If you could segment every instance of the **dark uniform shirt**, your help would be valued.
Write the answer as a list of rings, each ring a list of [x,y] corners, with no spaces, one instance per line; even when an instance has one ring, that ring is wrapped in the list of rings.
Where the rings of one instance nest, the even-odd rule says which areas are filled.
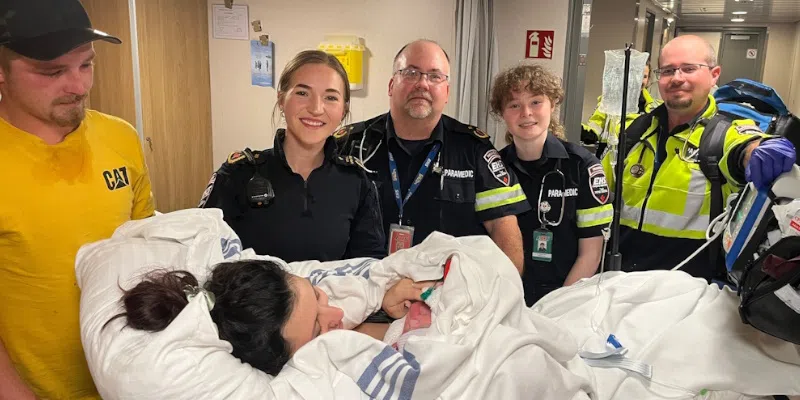
[[[514,174],[506,168],[486,134],[474,127],[463,124],[452,118],[443,115],[428,140],[420,141],[406,141],[398,138],[389,114],[384,114],[369,120],[351,125],[334,134],[340,139],[340,152],[362,160],[379,190],[382,208],[384,212],[384,230],[388,235],[391,224],[401,223],[414,228],[413,244],[418,244],[434,231],[439,231],[455,236],[486,234],[483,222],[526,211],[530,208]],[[392,184],[388,154],[390,150],[396,161],[401,195],[403,200],[433,146],[438,143],[441,147],[424,178],[417,189],[405,205],[402,221]]]
[[[549,133],[544,146],[541,159],[533,161],[523,161],[518,159],[514,145],[509,145],[501,150],[502,159],[515,172],[530,203],[538,206],[518,216],[518,222],[522,233],[525,262],[523,281],[526,302],[529,307],[547,293],[562,286],[578,256],[578,240],[584,238],[602,236],[602,230],[609,225],[613,216],[613,210],[609,200],[609,191],[601,164],[598,159],[583,147],[560,140]],[[542,219],[556,224],[559,220],[564,199],[563,217],[558,225],[546,227],[552,234],[552,261],[534,260],[533,253],[541,244],[533,231],[542,228],[539,217],[541,211]],[[557,171],[563,172],[563,181]]]
[[[253,248],[257,254],[276,256],[286,261],[315,260],[326,261],[357,257],[384,257],[386,252],[386,242],[381,223],[382,218],[375,188],[362,169],[353,162],[336,156],[334,138],[329,138],[325,145],[325,158],[322,166],[312,171],[307,180],[292,171],[286,160],[282,145],[285,132],[279,129],[275,139],[274,148],[254,153],[252,163],[242,152],[234,152],[213,176],[199,207],[222,209],[225,220],[240,238],[245,248]],[[256,171],[271,183],[275,196],[264,208],[251,205],[246,187]]]

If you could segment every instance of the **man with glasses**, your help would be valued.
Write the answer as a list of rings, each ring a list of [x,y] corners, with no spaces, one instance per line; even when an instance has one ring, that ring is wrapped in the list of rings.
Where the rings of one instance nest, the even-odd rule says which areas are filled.
[[[440,46],[432,41],[418,40],[404,46],[395,57],[392,77],[389,82],[390,112],[347,127],[334,134],[339,138],[339,152],[361,161],[378,188],[383,209],[385,231],[389,240],[389,253],[419,243],[435,230],[457,236],[488,234],[522,272],[523,265],[522,239],[515,215],[531,209],[515,176],[503,163],[486,134],[472,126],[466,125],[442,113],[448,101],[450,68],[448,56]]]
[[[705,234],[710,218],[710,184],[700,167],[699,149],[702,136],[712,134],[705,131],[706,124],[717,112],[717,106],[710,92],[721,72],[714,49],[700,37],[689,35],[675,38],[663,47],[655,75],[664,104],[635,120],[626,132],[628,150],[624,165],[620,238],[620,248],[625,271],[673,268],[705,243]],[[768,187],[780,174],[789,170],[796,160],[795,150],[789,140],[769,138],[760,131],[752,120],[733,120],[724,137],[723,154],[717,165],[723,177],[722,194],[724,199],[747,182],[753,182],[758,188]],[[681,269],[691,274],[711,281],[717,271],[711,262],[721,249],[712,244]],[[608,177],[613,178],[610,154],[602,160]]]

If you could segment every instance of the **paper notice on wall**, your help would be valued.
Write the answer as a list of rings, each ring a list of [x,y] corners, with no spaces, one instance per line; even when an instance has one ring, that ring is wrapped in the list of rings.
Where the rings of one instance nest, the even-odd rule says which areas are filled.
[[[581,29],[581,33],[580,31],[582,37],[588,37],[590,32],[591,24],[591,4],[583,4],[582,10]]]
[[[274,61],[273,57],[274,51],[274,43],[270,41],[266,45],[262,45],[260,40],[251,40],[251,84],[256,86],[273,87],[274,77]]]
[[[249,40],[248,6],[244,5],[233,5],[230,9],[223,5],[215,4],[213,7],[212,17],[213,31],[213,37],[219,39]]]

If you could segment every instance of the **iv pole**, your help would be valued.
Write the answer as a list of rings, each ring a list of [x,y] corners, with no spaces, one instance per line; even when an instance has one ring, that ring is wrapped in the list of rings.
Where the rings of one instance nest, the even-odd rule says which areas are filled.
[[[622,204],[622,180],[627,149],[625,129],[626,121],[627,95],[628,89],[630,60],[631,56],[631,44],[626,44],[624,52],[625,56],[624,63],[622,105],[617,153],[617,158],[615,168],[615,181],[613,206],[614,210],[611,231],[612,249],[611,249],[609,270],[614,271],[620,271],[622,264],[622,256],[619,251],[619,235]]]

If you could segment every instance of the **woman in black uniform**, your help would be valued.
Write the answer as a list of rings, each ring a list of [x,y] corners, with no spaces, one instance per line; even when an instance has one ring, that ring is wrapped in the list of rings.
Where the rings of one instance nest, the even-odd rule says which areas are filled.
[[[613,211],[609,199],[609,192],[602,166],[597,158],[581,146],[570,143],[565,140],[562,126],[557,119],[557,106],[562,102],[564,94],[559,78],[537,65],[521,65],[503,72],[495,78],[490,97],[491,112],[504,120],[507,127],[506,141],[510,144],[500,152],[503,160],[515,172],[532,207],[531,211],[518,215],[518,221],[523,237],[525,260],[525,268],[522,276],[526,302],[529,307],[550,291],[593,275],[598,268],[603,248],[603,230],[611,222]]]
[[[359,165],[349,159],[337,157],[332,133],[343,122],[349,111],[350,90],[346,73],[339,61],[333,56],[320,51],[303,51],[287,64],[278,82],[278,100],[274,113],[279,109],[287,128],[277,130],[273,148],[262,151],[233,152],[219,170],[213,174],[199,206],[206,208],[221,208],[226,221],[241,239],[243,246],[252,248],[259,254],[276,256],[286,261],[313,260],[326,261],[357,257],[383,257],[387,249],[376,189]]]

